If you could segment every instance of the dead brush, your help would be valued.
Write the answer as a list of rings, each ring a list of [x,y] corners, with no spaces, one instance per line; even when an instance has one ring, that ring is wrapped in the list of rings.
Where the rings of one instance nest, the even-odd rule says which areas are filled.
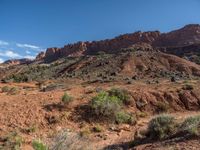
[[[67,148],[69,150],[88,150],[92,149],[92,146],[88,139],[84,136],[80,136],[80,134],[66,130],[62,130],[64,131],[61,131],[56,135],[53,137],[53,139],[50,144],[50,149],[57,150],[63,150]]]

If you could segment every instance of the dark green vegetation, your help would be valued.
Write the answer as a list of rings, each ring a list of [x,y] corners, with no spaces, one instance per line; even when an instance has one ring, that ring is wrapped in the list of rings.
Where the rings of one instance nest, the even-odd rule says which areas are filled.
[[[61,100],[64,105],[65,106],[69,104],[73,99],[71,96],[69,96],[65,91],[64,95],[63,95]]]
[[[161,115],[159,116],[158,116],[152,119],[149,123],[148,129],[148,133],[150,137],[150,138],[161,139],[165,138],[174,133],[174,131],[176,127],[176,125],[175,118],[171,116],[167,115]]]
[[[190,117],[186,119],[185,120],[181,125],[179,129],[181,133],[182,132],[186,134],[194,135],[199,136],[200,134],[200,116],[194,116]]]
[[[138,137],[136,137],[134,142],[137,146],[138,143],[142,143],[154,140],[154,141],[159,140],[164,140],[176,138],[182,138],[182,139],[186,138],[199,137],[200,135],[200,117],[199,115],[195,116],[192,116],[187,118],[182,121],[180,121],[173,117],[174,116],[163,114],[165,115],[159,115],[155,117],[149,122],[148,127],[146,131],[141,132],[142,136]]]
[[[129,114],[125,112],[121,111],[117,113],[115,117],[116,117],[115,120],[116,118],[116,123],[121,124],[122,123],[131,124],[135,124],[136,122],[136,117]]]
[[[168,111],[170,108],[169,104],[162,102],[157,102],[156,107],[157,114],[158,113],[168,112]]]
[[[1,142],[0,145],[0,150],[8,150],[6,149],[11,150],[20,150],[23,143],[23,140],[21,136],[16,132],[11,132],[11,133],[4,137],[0,137],[0,142],[2,141],[4,141],[2,145],[1,146]]]
[[[130,98],[128,93],[129,92],[123,89],[114,89],[114,88],[110,90],[106,92],[107,91],[103,91],[99,92],[97,96],[93,97],[89,105],[92,111],[92,113],[100,118],[105,118],[114,121],[119,124],[121,123],[125,123],[132,124],[136,123],[136,117],[124,111],[123,110],[125,106],[129,104],[130,100]]]
[[[36,141],[36,140],[32,142],[32,147],[33,145],[34,150],[48,150],[47,146],[40,141]]]
[[[115,73],[119,71],[120,70],[119,65],[120,62],[117,62],[117,60],[114,60],[115,55],[104,54],[104,55],[91,56],[75,57],[71,58],[69,57],[61,59],[50,64],[33,64],[20,66],[20,71],[17,75],[15,70],[12,74],[3,79],[3,81],[8,82],[21,82],[38,81],[50,79],[65,78],[75,78],[88,79],[91,81],[98,80],[102,81],[113,80],[112,78],[109,78],[109,76],[115,76]],[[76,69],[77,65],[78,65],[86,62],[86,64],[77,70]],[[91,59],[96,60],[92,62],[88,62]],[[16,66],[16,70],[19,70],[17,67]]]
[[[67,67],[71,65],[77,61],[77,59],[73,58],[74,59],[66,58],[68,59],[63,59],[59,62],[55,62],[51,64],[33,64],[17,66],[16,67],[13,71],[13,74],[10,75],[3,79],[3,81],[10,82],[21,82],[38,81],[50,79],[54,79],[60,76],[59,72]],[[21,70],[17,73],[15,73],[19,70]]]
[[[193,90],[194,89],[193,85],[189,84],[185,84],[183,87],[183,90]]]
[[[151,78],[166,78],[170,79],[173,77],[177,79],[185,78],[189,78],[189,74],[187,73],[198,74],[193,68],[192,72],[188,72],[183,68],[177,68],[183,66],[179,65],[175,66],[174,69],[170,69],[164,64],[160,62],[165,61],[172,61],[168,60],[170,56],[167,57],[163,54],[155,52],[140,51],[130,50],[126,50],[116,54],[101,53],[96,55],[92,55],[77,57],[71,57],[61,58],[53,62],[46,64],[43,62],[38,63],[38,62],[26,65],[21,65],[13,67],[9,67],[0,72],[0,75],[5,73],[3,72],[8,72],[8,75],[1,80],[4,82],[27,82],[36,81],[40,82],[44,80],[65,79],[76,78],[84,80],[88,82],[88,83],[101,82],[125,81],[128,84],[132,84],[134,80],[137,80],[150,77]],[[177,64],[182,63],[182,58],[181,60],[177,59]],[[131,65],[131,67],[127,72],[126,67]],[[160,55],[158,60],[156,59],[156,55]],[[185,61],[186,65],[188,65]]]
[[[9,95],[14,95],[19,93],[20,92],[18,88],[14,87],[5,86],[1,88],[1,92],[6,93]]]

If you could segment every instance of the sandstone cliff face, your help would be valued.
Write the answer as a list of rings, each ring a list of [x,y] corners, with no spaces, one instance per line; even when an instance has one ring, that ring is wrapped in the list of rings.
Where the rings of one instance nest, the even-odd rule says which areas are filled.
[[[44,59],[45,55],[45,52],[40,52],[36,57],[36,61],[39,60],[40,60]]]
[[[46,50],[45,57],[44,56],[45,61],[51,61],[55,60],[55,59],[60,57],[61,56],[60,53],[60,48],[59,48],[53,47],[55,48],[49,48]]]
[[[188,25],[180,29],[167,33],[162,34],[158,31],[148,32],[137,32],[130,34],[125,34],[117,37],[113,39],[104,40],[100,41],[86,42],[77,42],[79,43],[65,45],[63,48],[48,48],[46,52],[38,55],[37,60],[43,59],[47,62],[50,62],[55,60],[59,58],[70,56],[74,57],[79,56],[86,55],[90,55],[98,53],[99,51],[103,51],[107,53],[116,53],[118,49],[119,50],[123,48],[127,48],[132,46],[132,45],[140,43],[144,43],[152,45],[154,47],[161,47],[165,49],[161,49],[162,51],[166,51],[165,47],[166,48],[173,47],[181,47],[189,45],[200,43],[200,25]],[[171,50],[174,52],[175,48]],[[181,48],[179,49],[182,50]]]
[[[120,49],[129,47],[137,43],[142,42],[146,43],[151,44],[160,36],[160,32],[156,31],[152,32],[137,32],[132,34],[128,34],[122,35],[110,40],[99,41],[95,42],[87,43],[87,49],[86,54],[94,54],[98,52],[99,51],[103,51],[109,53],[115,53],[117,49],[118,50]]]
[[[70,56],[74,57],[78,56],[95,54],[99,52],[99,51],[103,51],[107,53],[114,53],[118,50],[124,48],[130,47],[135,44],[141,42],[151,44],[160,36],[160,32],[156,31],[152,32],[138,32],[131,34],[127,34],[119,36],[113,39],[107,40],[98,41],[88,42],[79,42],[74,44],[70,44],[66,45],[62,48],[48,48],[45,53],[41,53],[35,58],[38,60],[43,59],[47,62],[55,60],[62,57]]]
[[[154,46],[159,47],[176,47],[190,45],[200,43],[200,25],[196,24],[194,25],[188,25],[178,30],[173,31],[168,33],[164,33],[160,35],[158,39],[153,43]]]

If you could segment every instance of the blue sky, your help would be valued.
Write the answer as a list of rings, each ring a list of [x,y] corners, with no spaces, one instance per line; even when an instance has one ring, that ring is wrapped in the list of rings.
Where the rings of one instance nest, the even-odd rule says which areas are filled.
[[[0,0],[0,62],[9,59],[26,57],[28,58],[32,58],[40,51],[44,50],[48,47],[61,47],[66,44],[81,41],[89,41],[115,37],[120,34],[134,32],[140,30],[144,31],[153,30],[158,30],[165,32],[182,27],[187,24],[194,23],[200,23],[200,0]]]

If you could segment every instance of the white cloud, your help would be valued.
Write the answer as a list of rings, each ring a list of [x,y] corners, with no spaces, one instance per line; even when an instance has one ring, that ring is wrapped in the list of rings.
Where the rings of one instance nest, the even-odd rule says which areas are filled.
[[[23,57],[17,53],[14,52],[10,50],[6,50],[8,51],[5,51],[5,53],[0,52],[0,56],[12,58],[18,58]]]
[[[31,54],[31,52],[27,50],[26,51],[25,50],[26,54]]]
[[[33,45],[28,44],[24,44],[16,43],[16,46],[21,48],[25,48],[36,49],[36,50],[40,49],[40,47]]]
[[[22,58],[35,59],[36,54],[35,53],[35,52],[39,52],[43,50],[42,49],[41,47],[29,44],[24,44],[13,42],[8,42],[1,40],[0,41],[0,63],[5,60],[10,59],[20,59]]]
[[[22,57],[30,59],[35,59],[35,56],[27,55]]]
[[[1,57],[0,59],[0,63],[3,63],[4,61]]]
[[[0,46],[5,46],[9,45],[9,43],[4,41],[0,40]]]

